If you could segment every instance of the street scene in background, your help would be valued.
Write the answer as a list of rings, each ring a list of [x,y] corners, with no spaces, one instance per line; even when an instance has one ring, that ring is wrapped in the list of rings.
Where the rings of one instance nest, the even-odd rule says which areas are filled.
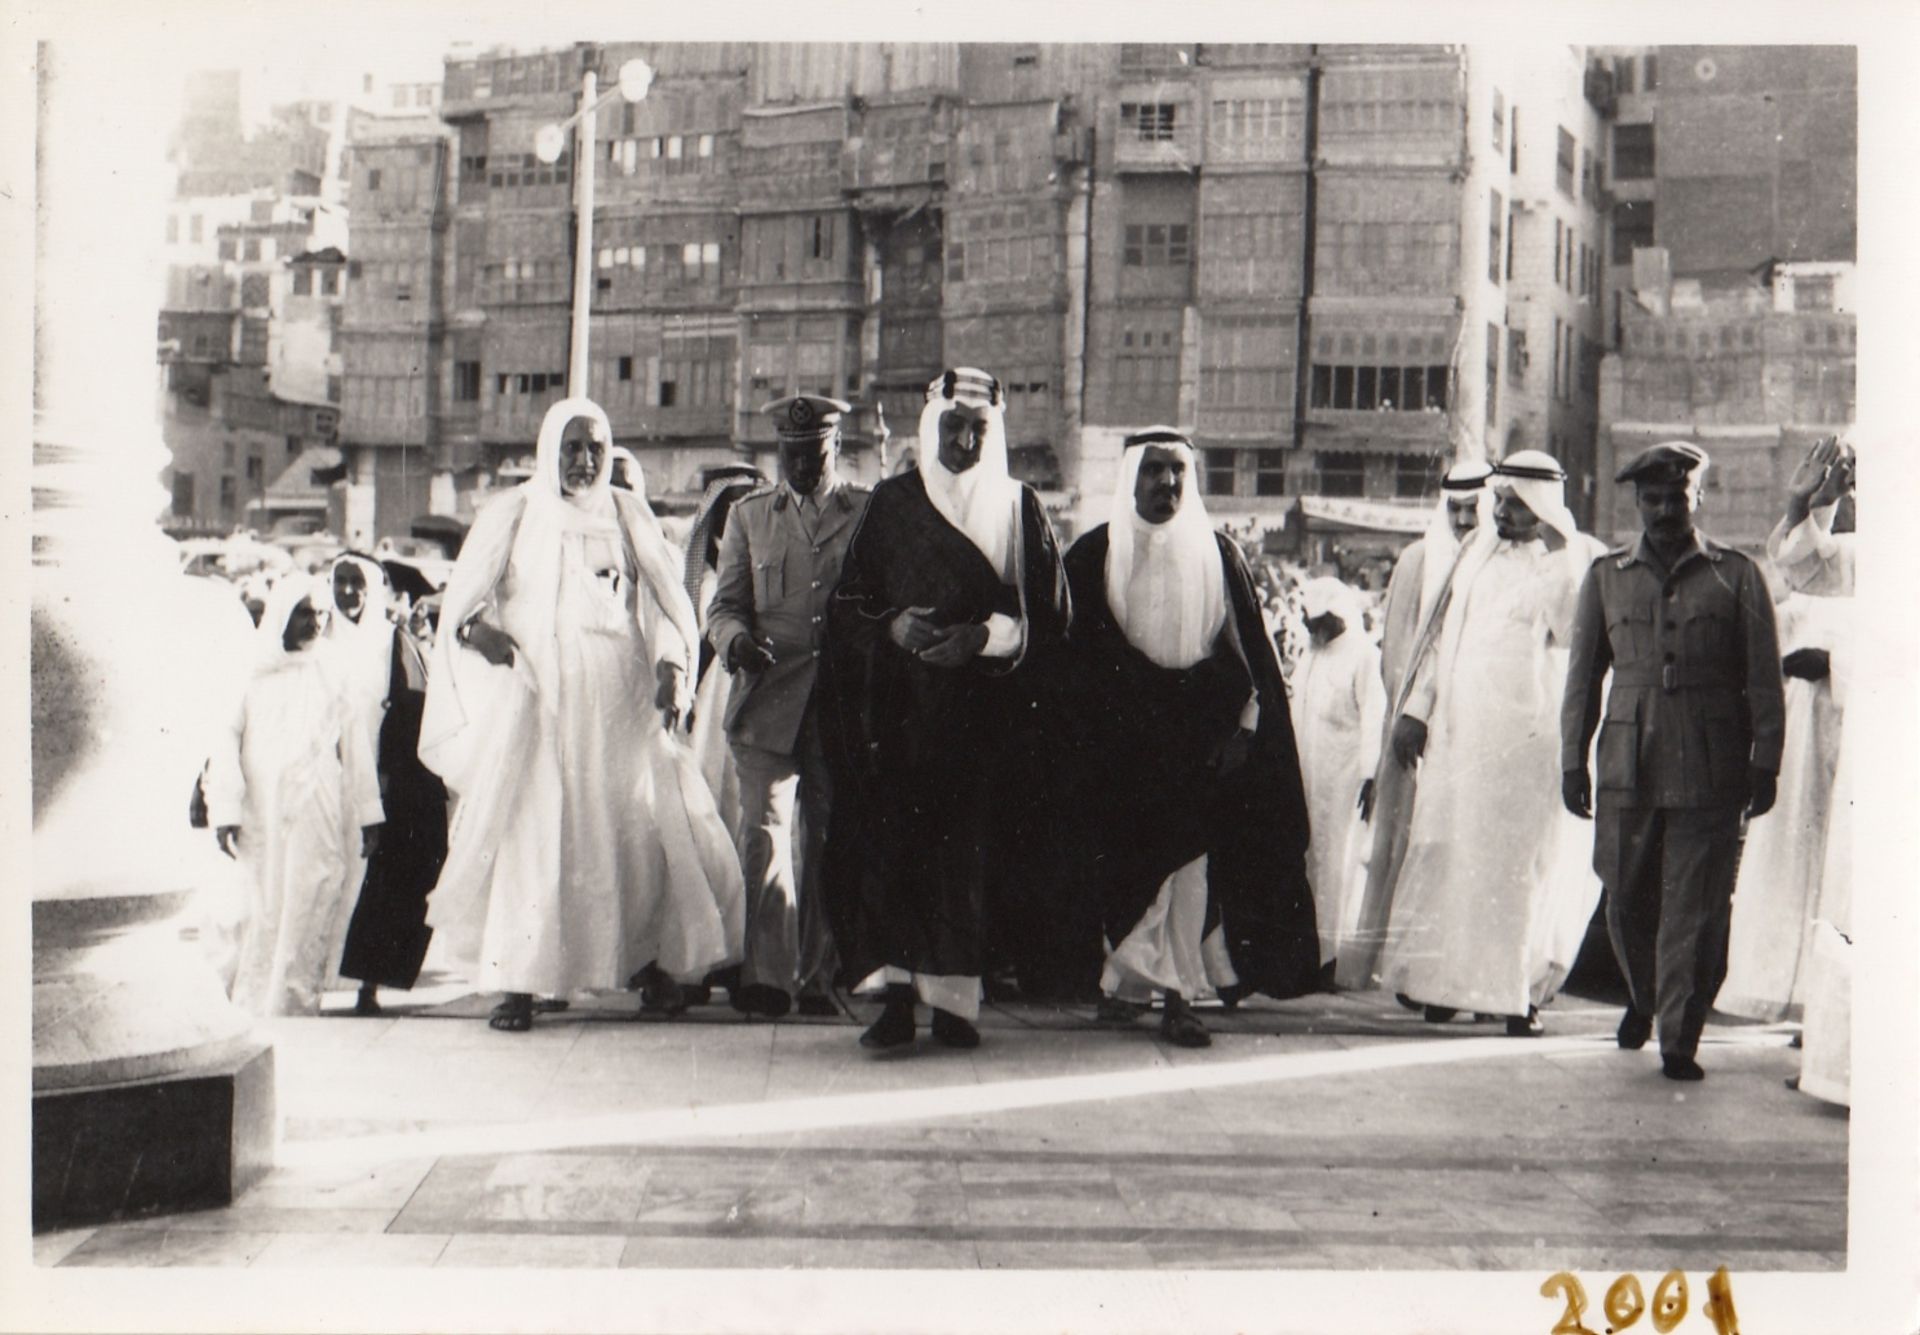
[[[1702,1326],[1710,1275],[1846,1270],[1854,927],[1847,703],[1854,645],[1857,77],[1852,47],[584,42],[443,48],[436,68],[382,68],[286,97],[239,69],[183,70],[164,199],[125,215],[160,235],[156,312],[150,425],[165,497],[128,530],[164,554],[150,603],[187,607],[154,670],[195,680],[157,724],[188,763],[149,772],[184,852],[149,859],[164,887],[114,895],[71,811],[91,789],[89,637],[35,602],[35,823],[63,879],[35,887],[34,1233],[39,1265],[1506,1271],[1688,1272]],[[51,336],[35,442],[49,589],[92,568],[57,516],[108,508],[60,469],[105,461]],[[166,955],[184,1034],[136,1005],[142,954]]]

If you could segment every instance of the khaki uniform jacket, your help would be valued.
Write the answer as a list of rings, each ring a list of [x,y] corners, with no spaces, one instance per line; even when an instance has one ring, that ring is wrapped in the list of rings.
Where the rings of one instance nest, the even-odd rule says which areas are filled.
[[[827,604],[839,580],[842,562],[869,495],[866,489],[842,482],[823,499],[811,535],[802,520],[798,500],[783,482],[742,497],[731,510],[718,562],[716,591],[709,610],[708,635],[724,669],[729,643],[740,632],[771,642],[775,663],[766,672],[737,672],[724,724],[733,743],[791,755],[814,687],[825,637]]]
[[[1585,578],[1575,615],[1562,720],[1562,771],[1583,768],[1601,708],[1603,679],[1613,672],[1597,754],[1596,797],[1615,806],[1687,808],[1741,806],[1748,800],[1749,768],[1778,774],[1782,754],[1784,694],[1772,601],[1757,566],[1743,555],[1697,533],[1695,546],[1665,571],[1643,538],[1596,559]]]

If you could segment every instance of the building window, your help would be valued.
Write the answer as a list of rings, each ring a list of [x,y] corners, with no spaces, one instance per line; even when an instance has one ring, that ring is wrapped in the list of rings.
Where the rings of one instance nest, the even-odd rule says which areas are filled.
[[[1591,150],[1583,147],[1581,151],[1580,188],[1582,199],[1591,202],[1597,190],[1594,171],[1595,161]]]
[[[1563,325],[1559,318],[1555,316],[1553,324],[1553,355],[1550,370],[1550,395],[1556,399],[1560,399],[1562,387],[1560,374],[1562,351]]]
[[[189,225],[189,238],[191,243],[200,243],[203,239],[203,216],[196,214],[190,216]]]
[[[1612,175],[1615,180],[1631,180],[1652,179],[1656,174],[1656,146],[1654,125],[1650,123],[1615,125],[1613,133],[1613,152]]]
[[[314,273],[311,269],[301,268],[295,270],[292,276],[292,291],[294,295],[308,296],[312,294],[313,288]]]
[[[1175,136],[1176,105],[1165,103],[1121,103],[1120,114],[1122,126],[1131,128],[1136,138],[1143,141],[1172,141]]]
[[[622,355],[617,360],[617,377],[620,382],[632,382],[634,371],[634,358],[630,355]]]
[[[189,473],[176,472],[172,478],[172,513],[178,516],[189,516],[193,513],[194,503],[194,475]]]
[[[481,364],[477,361],[455,361],[454,366],[454,399],[459,402],[478,402],[482,379]]]
[[[669,407],[674,406],[677,400],[678,385],[674,380],[661,380],[658,387],[659,393],[658,404],[662,407]]]
[[[812,218],[810,232],[810,254],[813,259],[829,260],[833,257],[834,221],[832,215],[823,215]]]
[[[1571,199],[1575,197],[1576,143],[1573,135],[1563,127],[1557,129],[1556,184],[1561,193]]]
[[[1559,285],[1562,280],[1563,249],[1565,242],[1565,230],[1561,221],[1556,218],[1554,222],[1554,236],[1553,279],[1555,284]]]
[[[1613,211],[1613,263],[1618,264],[1630,264],[1636,248],[1652,247],[1655,243],[1655,215],[1653,201],[1627,201],[1616,204]]]
[[[1516,104],[1510,112],[1509,167],[1510,173],[1518,174],[1519,169],[1519,154],[1521,127],[1520,108]]]
[[[1642,85],[1645,91],[1651,92],[1657,89],[1658,83],[1658,58],[1657,53],[1649,53],[1642,58]]]
[[[371,192],[377,192],[381,189],[382,173],[380,169],[369,169],[367,176],[367,189]]]
[[[179,240],[179,215],[169,215],[166,221],[166,240],[168,244],[177,244]]]
[[[1636,60],[1632,57],[1621,57],[1614,61],[1613,69],[1615,81],[1615,90],[1617,94],[1633,94],[1636,90]]]
[[[1490,321],[1487,327],[1486,350],[1486,423],[1489,430],[1493,429],[1497,421],[1498,412],[1499,363],[1501,346],[1500,327]]]
[[[1316,485],[1320,495],[1334,497],[1360,497],[1365,495],[1365,456],[1356,452],[1324,452],[1315,456]]]
[[[1402,499],[1430,499],[1438,494],[1444,466],[1440,457],[1429,455],[1402,455],[1396,458],[1395,475],[1395,497]]]
[[[1134,326],[1121,329],[1119,348],[1114,359],[1114,386],[1116,405],[1121,412],[1164,417],[1171,416],[1177,405],[1180,343],[1177,316],[1161,326]]]
[[[1496,152],[1506,152],[1505,134],[1506,111],[1504,94],[1498,89],[1494,89],[1492,95],[1491,134],[1492,149]]]
[[[1271,497],[1285,496],[1286,492],[1285,454],[1276,449],[1254,451],[1255,472],[1254,476],[1255,492],[1256,496]]]
[[[1190,230],[1188,224],[1162,224],[1126,224],[1123,261],[1128,266],[1186,265],[1190,260]]]
[[[1235,482],[1237,450],[1210,448],[1202,451],[1203,474],[1202,485],[1205,493],[1211,495],[1232,495],[1235,491]]]
[[[220,506],[223,513],[230,514],[234,511],[237,505],[237,485],[235,477],[230,474],[222,476],[220,480]]]
[[[1830,311],[1834,310],[1835,290],[1835,280],[1830,276],[1814,277],[1796,277],[1793,286],[1794,310],[1799,311]]]
[[[1499,191],[1490,191],[1489,235],[1490,241],[1488,278],[1495,284],[1500,284],[1502,270],[1503,242],[1504,199]]]
[[[1359,366],[1315,364],[1310,371],[1309,408],[1366,411],[1443,411],[1446,407],[1448,375],[1446,366]]]
[[[1528,360],[1526,330],[1518,327],[1508,329],[1507,346],[1507,369],[1509,382],[1517,387],[1523,387]]]

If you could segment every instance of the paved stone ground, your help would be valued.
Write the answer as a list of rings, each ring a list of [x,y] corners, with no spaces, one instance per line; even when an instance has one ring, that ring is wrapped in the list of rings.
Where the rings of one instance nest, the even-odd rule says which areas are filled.
[[[1581,1271],[1835,1271],[1846,1265],[1847,1116],[1782,1086],[1798,1067],[1785,1027],[1714,1025],[1701,1055],[1710,1079],[1687,1087],[1660,1078],[1655,1052],[1619,1053],[1611,1040],[1617,1009],[1567,996],[1548,1009],[1546,1039],[1507,1040],[1496,1025],[1430,1026],[1380,995],[1337,995],[1209,1012],[1215,1046],[1195,1052],[1161,1044],[1151,1019],[1124,1033],[1097,1026],[1090,1008],[989,1007],[980,1049],[955,1053],[922,1038],[913,1055],[876,1057],[856,1047],[856,1019],[746,1022],[721,1004],[672,1021],[634,1017],[631,997],[588,998],[525,1035],[494,1034],[475,1018],[486,1005],[447,986],[380,1020],[339,1015],[272,1021],[284,1128],[280,1167],[231,1208],[36,1238],[40,1265],[1052,1269],[1343,1269]]]

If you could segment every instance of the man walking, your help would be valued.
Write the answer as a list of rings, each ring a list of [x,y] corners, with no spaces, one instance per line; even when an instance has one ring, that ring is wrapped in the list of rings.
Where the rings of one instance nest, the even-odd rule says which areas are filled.
[[[840,423],[849,403],[801,394],[766,405],[778,435],[782,482],[738,499],[726,523],[706,636],[735,680],[724,720],[740,781],[740,858],[746,886],[745,957],[731,1003],[744,1013],[779,1018],[797,997],[801,1014],[831,1015],[832,946],[818,887],[831,790],[813,697],[825,637],[827,605],[869,493],[838,478]]]
[[[950,369],[929,386],[915,468],[878,484],[846,554],[842,581],[829,606],[823,719],[835,759],[835,806],[825,857],[834,936],[849,983],[883,968],[889,985],[884,1013],[860,1039],[870,1049],[900,1048],[915,1038],[915,995],[931,1004],[933,1037],[950,1046],[975,1047],[988,905],[1019,866],[1006,834],[1022,824],[1038,790],[1026,740],[1038,726],[1034,666],[1062,643],[1070,612],[1057,546],[1038,496],[1007,473],[1003,387],[985,371]]]
[[[1757,817],[1772,808],[1782,751],[1784,707],[1780,660],[1771,600],[1759,571],[1749,559],[1697,532],[1693,522],[1709,457],[1690,443],[1671,441],[1645,450],[1617,473],[1616,481],[1633,483],[1643,536],[1593,562],[1580,592],[1562,715],[1563,801],[1575,815],[1596,818],[1594,866],[1606,886],[1609,935],[1630,989],[1630,1005],[1616,1035],[1621,1048],[1639,1049],[1658,1023],[1663,1075],[1686,1082],[1705,1078],[1695,1056],[1709,1008],[1725,975],[1731,900],[1742,834],[1741,815]],[[1599,725],[1597,802],[1587,767],[1588,746]],[[1612,684],[1601,725],[1603,684],[1611,668]]]

